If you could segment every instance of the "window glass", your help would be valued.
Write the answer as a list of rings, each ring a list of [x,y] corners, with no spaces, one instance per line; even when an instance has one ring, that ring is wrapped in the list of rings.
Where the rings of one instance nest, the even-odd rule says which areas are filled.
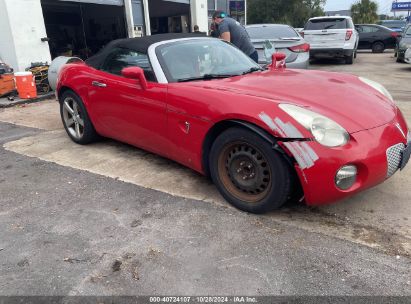
[[[363,27],[363,31],[361,32],[366,33],[373,33],[378,31],[379,29],[375,27],[369,26],[363,26],[362,29]]]
[[[261,26],[257,27],[247,27],[246,29],[251,39],[269,39],[288,38],[293,37],[297,38],[299,37],[295,30],[293,28],[286,26]]]
[[[101,69],[102,70],[109,73],[121,76],[121,72],[123,68],[136,66],[142,68],[148,81],[155,81],[155,77],[152,69],[147,55],[139,52],[127,49],[121,48],[115,48],[107,57]]]
[[[230,44],[217,39],[197,39],[195,40],[181,41],[173,43],[168,43],[156,48],[156,54],[167,77],[170,82],[175,82],[187,79],[202,77],[209,74],[222,76],[227,75],[239,75],[253,68],[261,68],[251,59],[237,48]]]
[[[346,29],[348,25],[346,19],[344,18],[325,18],[323,19],[315,19],[308,21],[305,27],[305,30],[317,30],[336,29]]]

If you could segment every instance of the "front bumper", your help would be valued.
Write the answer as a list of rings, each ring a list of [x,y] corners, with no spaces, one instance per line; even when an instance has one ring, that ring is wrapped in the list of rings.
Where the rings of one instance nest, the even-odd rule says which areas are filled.
[[[311,168],[302,169],[296,164],[297,172],[299,176],[305,197],[305,201],[307,205],[321,205],[333,202],[350,196],[368,188],[372,187],[381,183],[394,174],[399,168],[402,155],[401,151],[407,144],[411,144],[411,137],[404,120],[399,110],[396,121],[389,124],[368,130],[352,133],[350,142],[346,146],[332,149],[325,147],[314,141],[306,142],[314,152],[319,156]],[[347,190],[340,190],[335,184],[335,176],[337,171],[342,167],[348,165],[356,165],[358,172],[357,179],[353,186]]]

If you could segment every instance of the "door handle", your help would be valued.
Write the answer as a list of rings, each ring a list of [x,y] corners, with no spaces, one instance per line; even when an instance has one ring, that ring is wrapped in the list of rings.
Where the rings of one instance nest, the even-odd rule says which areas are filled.
[[[104,83],[103,83],[96,81],[92,81],[92,85],[98,87],[106,87],[108,86]]]

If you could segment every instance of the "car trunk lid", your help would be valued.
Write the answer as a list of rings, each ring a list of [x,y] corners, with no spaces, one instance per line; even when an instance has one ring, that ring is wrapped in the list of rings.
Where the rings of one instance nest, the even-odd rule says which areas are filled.
[[[259,55],[259,64],[267,64],[267,59],[264,52],[264,47],[267,40],[272,44],[276,51],[276,52],[280,52],[286,54],[286,63],[290,63],[295,61],[298,57],[298,53],[291,51],[290,48],[306,43],[303,39],[298,37],[285,37],[277,39],[251,39],[252,42]]]

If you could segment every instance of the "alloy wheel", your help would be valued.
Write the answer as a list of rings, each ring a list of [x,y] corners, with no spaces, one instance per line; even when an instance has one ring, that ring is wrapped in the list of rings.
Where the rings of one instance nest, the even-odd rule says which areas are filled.
[[[84,132],[84,121],[82,113],[80,108],[77,102],[71,97],[66,97],[63,102],[63,120],[66,127],[71,136],[72,136],[76,139],[82,139]]]

